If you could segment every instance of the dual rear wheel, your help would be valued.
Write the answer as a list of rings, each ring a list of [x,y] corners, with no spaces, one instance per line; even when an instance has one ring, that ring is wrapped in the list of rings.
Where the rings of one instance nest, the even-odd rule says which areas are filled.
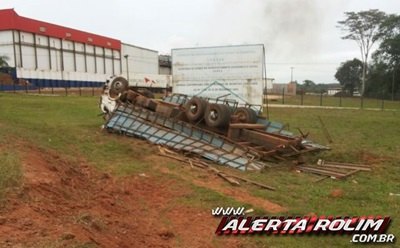
[[[240,107],[233,111],[230,106],[224,104],[208,103],[205,99],[198,97],[192,97],[186,105],[186,109],[185,114],[188,120],[192,122],[197,122],[204,118],[205,123],[210,127],[225,127],[229,125],[230,119],[232,114],[237,115],[240,123],[256,123],[257,119],[257,113],[253,110],[249,108]]]

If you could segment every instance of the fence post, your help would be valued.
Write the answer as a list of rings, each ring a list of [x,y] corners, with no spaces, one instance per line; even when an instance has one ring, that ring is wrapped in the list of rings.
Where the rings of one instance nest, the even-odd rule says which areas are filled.
[[[363,108],[363,104],[364,98],[363,100],[363,95],[361,95],[360,101],[361,99],[360,106],[362,110]]]
[[[323,92],[321,89],[320,98],[320,106],[322,106],[322,102]]]
[[[302,89],[301,92],[301,105],[303,105],[304,89]]]
[[[65,96],[68,96],[68,91],[67,84],[65,82],[64,80],[64,82],[65,86],[64,84],[65,88]]]
[[[285,88],[283,88],[282,91],[282,104],[285,104],[284,99],[285,95],[284,90],[285,92]]]

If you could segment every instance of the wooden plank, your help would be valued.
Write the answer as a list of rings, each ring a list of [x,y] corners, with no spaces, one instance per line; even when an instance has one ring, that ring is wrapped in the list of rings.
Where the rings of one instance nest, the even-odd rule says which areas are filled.
[[[331,164],[323,163],[325,164],[320,167],[324,167],[337,168],[349,169],[353,169],[363,171],[371,171],[371,168],[361,167],[353,166],[343,165],[335,164]]]
[[[277,190],[274,187],[270,186],[260,183],[253,181],[249,179],[230,174],[229,176],[246,182],[260,187],[266,189],[274,191]]]
[[[360,170],[355,169],[357,170],[351,171],[344,175],[346,176],[343,177],[347,177],[358,172]]]
[[[287,161],[284,157],[280,156],[275,154],[276,155],[272,155],[272,157],[282,161]]]
[[[323,162],[327,164],[342,165],[353,166],[360,167],[371,168],[370,166],[362,164],[345,163],[339,162],[338,162],[325,161]]]
[[[339,178],[344,176],[347,174],[332,171],[320,169],[315,168],[311,167],[297,167],[298,170],[313,172],[323,175],[333,176],[335,177],[339,177]]]
[[[258,150],[261,149],[265,148],[265,146],[250,146],[250,148]]]
[[[243,142],[237,142],[237,144],[245,146],[252,144],[251,142],[245,141]]]
[[[217,173],[217,175],[225,180],[231,184],[237,186],[241,185],[240,184],[237,180],[234,179],[229,177],[222,173]]]
[[[229,125],[230,128],[237,129],[265,129],[266,127],[265,125],[261,124],[242,123],[233,123]]]

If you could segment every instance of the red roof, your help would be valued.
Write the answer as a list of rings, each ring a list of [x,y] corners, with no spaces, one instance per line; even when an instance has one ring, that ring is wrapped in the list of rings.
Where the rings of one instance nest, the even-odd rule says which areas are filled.
[[[106,37],[74,29],[53,24],[32,19],[20,16],[12,9],[4,9],[0,11],[0,30],[16,30],[38,34],[63,39],[94,45],[107,48],[111,48],[117,50],[121,50],[121,41],[116,39]]]

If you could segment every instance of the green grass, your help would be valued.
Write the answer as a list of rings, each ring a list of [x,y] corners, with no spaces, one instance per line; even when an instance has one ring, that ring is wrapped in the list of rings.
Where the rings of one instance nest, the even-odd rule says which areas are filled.
[[[243,185],[253,195],[270,200],[288,208],[287,212],[280,215],[305,215],[311,213],[322,215],[388,215],[394,219],[388,232],[400,237],[400,197],[388,193],[400,193],[400,170],[399,166],[400,156],[400,111],[336,110],[312,109],[270,108],[270,119],[289,124],[290,130],[296,133],[298,127],[304,132],[310,131],[309,138],[323,144],[327,144],[318,119],[320,115],[333,139],[332,151],[321,153],[307,158],[311,164],[319,158],[341,162],[370,163],[374,170],[370,172],[360,172],[342,181],[327,179],[318,183],[313,183],[318,177],[312,175],[296,172],[289,166],[267,169],[260,173],[243,173],[232,171],[258,181],[276,187],[277,191],[266,191],[253,186]],[[0,144],[11,144],[17,139],[21,139],[43,148],[56,150],[73,161],[81,157],[100,170],[110,171],[118,176],[145,173],[160,181],[167,176],[179,180],[176,175],[167,175],[155,170],[151,162],[145,158],[157,152],[156,148],[138,140],[105,133],[100,128],[104,121],[98,116],[97,97],[52,97],[5,94],[0,94]],[[345,247],[350,245],[348,236],[306,237],[280,237],[262,236],[245,239],[245,243],[250,242],[259,247]],[[188,187],[191,193],[181,197],[171,206],[183,204],[205,209],[221,206],[240,206],[238,202],[231,198],[209,189],[193,185],[190,181],[183,181],[177,187]],[[0,160],[3,172],[3,164],[8,164],[15,175],[0,184],[1,190],[8,185],[16,185],[21,174],[19,156],[17,152],[0,150]],[[171,170],[188,174],[176,164],[169,163],[165,165]],[[343,197],[334,198],[330,194],[333,189],[342,189]],[[12,173],[1,173],[0,178],[9,178]],[[258,212],[257,206],[252,206]],[[241,205],[249,206],[246,202]]]
[[[324,95],[322,97],[322,106],[348,107],[359,108],[361,107],[361,97],[342,97],[340,100],[340,97],[336,97]],[[395,101],[385,100],[382,104],[382,99],[364,98],[363,101],[363,108],[374,108],[381,109],[382,107],[385,109],[400,109],[400,101]],[[274,101],[270,101],[271,104],[281,104],[283,103],[289,105],[301,105],[301,95],[294,96],[284,96],[284,101],[280,99]],[[303,95],[303,105],[317,106],[321,106],[321,100],[320,95]]]
[[[17,153],[14,153],[10,151],[4,152],[0,150],[0,186],[0,201],[3,200],[5,194],[10,188],[14,187],[19,186],[21,182],[22,174],[21,163]]]

